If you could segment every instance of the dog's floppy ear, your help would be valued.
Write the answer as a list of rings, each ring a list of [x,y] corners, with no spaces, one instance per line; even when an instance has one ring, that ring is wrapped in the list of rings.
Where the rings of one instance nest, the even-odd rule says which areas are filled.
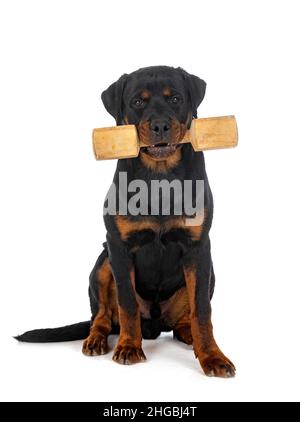
[[[109,86],[106,90],[102,92],[101,97],[103,103],[106,109],[115,119],[117,125],[122,125],[122,117],[123,93],[127,78],[128,74],[123,74],[117,81]]]
[[[201,103],[204,98],[206,89],[206,82],[198,77],[194,75],[190,74],[183,69],[182,68],[178,68],[182,75],[187,87],[192,109],[193,118],[197,118],[197,109]]]

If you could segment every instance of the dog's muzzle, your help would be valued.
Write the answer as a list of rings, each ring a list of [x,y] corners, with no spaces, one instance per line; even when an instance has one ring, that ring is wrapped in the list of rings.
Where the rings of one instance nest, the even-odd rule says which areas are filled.
[[[176,149],[180,148],[179,142],[181,138],[181,132],[180,123],[174,120],[162,119],[154,119],[150,121],[145,121],[140,124],[138,128],[139,130],[139,135],[144,144],[148,144],[149,146],[140,148],[142,149],[140,150],[155,159],[164,159],[170,156],[175,153]]]
[[[141,150],[152,157],[157,159],[162,158],[166,158],[172,155],[180,145],[179,144],[171,143],[157,143],[159,144],[154,144],[148,147],[142,147]]]

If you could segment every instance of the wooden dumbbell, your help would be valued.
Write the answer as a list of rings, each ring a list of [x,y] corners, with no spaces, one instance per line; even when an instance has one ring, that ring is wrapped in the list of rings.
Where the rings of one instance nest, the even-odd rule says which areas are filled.
[[[194,119],[189,130],[185,134],[184,139],[179,143],[191,143],[195,151],[201,151],[205,150],[227,148],[236,146],[238,141],[238,136],[236,120],[234,116],[224,116],[222,117],[215,117]],[[122,125],[113,127],[93,129],[93,145],[95,156],[97,160],[113,159],[132,158],[138,156],[140,147],[149,145],[140,142],[135,125]]]

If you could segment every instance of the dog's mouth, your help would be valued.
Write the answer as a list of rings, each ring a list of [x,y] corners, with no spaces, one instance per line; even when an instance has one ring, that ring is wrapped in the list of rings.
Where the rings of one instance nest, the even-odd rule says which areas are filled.
[[[154,144],[147,147],[142,147],[140,150],[153,158],[160,159],[167,158],[173,154],[175,153],[175,151],[182,145],[180,145],[176,143],[170,143],[162,142],[160,143]]]

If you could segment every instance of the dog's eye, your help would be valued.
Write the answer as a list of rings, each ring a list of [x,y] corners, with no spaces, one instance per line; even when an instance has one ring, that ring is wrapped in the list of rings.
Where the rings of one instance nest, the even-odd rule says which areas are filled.
[[[137,98],[132,101],[132,105],[137,108],[140,108],[144,106],[144,104],[145,104],[143,99],[141,98]]]
[[[173,104],[178,104],[180,101],[180,97],[178,96],[173,96],[169,98],[169,102],[171,102]]]

